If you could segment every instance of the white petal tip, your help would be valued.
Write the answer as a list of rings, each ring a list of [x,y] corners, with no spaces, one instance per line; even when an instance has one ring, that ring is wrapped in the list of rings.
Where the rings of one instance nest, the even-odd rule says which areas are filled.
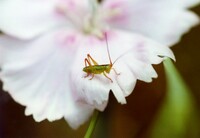
[[[127,104],[127,103],[126,99],[125,101],[122,101],[119,103],[123,104]]]

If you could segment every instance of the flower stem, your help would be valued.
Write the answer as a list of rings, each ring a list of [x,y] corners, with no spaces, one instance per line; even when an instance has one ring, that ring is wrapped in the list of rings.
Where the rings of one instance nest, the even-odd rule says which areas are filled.
[[[91,138],[91,136],[93,132],[96,125],[99,113],[96,109],[94,112],[91,120],[89,126],[85,135],[84,138]]]

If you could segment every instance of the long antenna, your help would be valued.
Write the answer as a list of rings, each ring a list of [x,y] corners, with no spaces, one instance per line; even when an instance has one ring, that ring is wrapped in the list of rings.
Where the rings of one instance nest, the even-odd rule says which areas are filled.
[[[109,60],[111,65],[113,65],[111,59],[109,50],[108,46],[107,33],[105,31],[105,37],[106,41],[107,49]]]
[[[114,65],[116,62],[118,60],[122,57],[126,55],[127,53],[132,52],[130,51],[134,48],[130,48],[130,49],[126,51],[122,54],[114,61],[112,65]]]
[[[107,47],[108,56],[110,61],[111,66],[113,66],[116,62],[118,60],[122,57],[126,55],[127,53],[132,52],[130,51],[134,48],[131,48],[122,54],[112,63],[112,61],[110,55],[108,44],[107,35],[106,31],[105,34],[104,32],[105,36]]]

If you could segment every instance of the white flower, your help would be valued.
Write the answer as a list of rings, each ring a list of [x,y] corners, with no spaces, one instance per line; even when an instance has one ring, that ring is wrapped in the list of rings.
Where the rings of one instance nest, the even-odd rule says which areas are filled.
[[[198,23],[199,19],[195,14],[187,10],[187,8],[199,2],[199,0],[185,0],[181,1],[175,0],[161,0],[157,1],[137,0],[105,0],[98,4],[95,0],[2,0],[0,3],[0,28],[5,34],[0,36],[0,66],[1,68],[0,77],[3,82],[3,89],[9,92],[15,100],[26,107],[25,114],[29,115],[33,114],[34,120],[39,121],[46,119],[53,121],[64,117],[72,128],[76,128],[81,124],[85,122],[95,109],[102,111],[104,110],[108,102],[109,91],[111,90],[119,103],[126,104],[125,97],[129,95],[134,88],[137,79],[147,82],[151,82],[157,75],[151,64],[158,64],[163,61],[164,57],[169,57],[174,58],[173,54],[167,46],[176,43],[182,34],[186,32],[189,28]],[[104,37],[104,32],[108,34],[108,39],[110,54],[112,61],[120,57],[113,67],[121,75],[116,75],[113,70],[107,75],[111,78],[113,82],[101,74],[95,74],[93,79],[85,78],[86,73],[82,71],[85,66],[84,60],[89,53],[99,64],[109,64],[109,60]]]

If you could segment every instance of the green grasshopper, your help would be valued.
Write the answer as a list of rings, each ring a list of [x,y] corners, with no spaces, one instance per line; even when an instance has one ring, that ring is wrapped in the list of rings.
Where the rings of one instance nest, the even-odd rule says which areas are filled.
[[[92,80],[95,74],[102,74],[108,79],[112,82],[113,82],[111,78],[106,75],[107,74],[109,74],[111,70],[112,69],[113,69],[116,75],[120,75],[120,73],[117,73],[115,69],[113,67],[114,64],[118,59],[118,58],[112,63],[108,47],[107,36],[105,32],[106,43],[107,45],[107,50],[110,63],[111,64],[106,64],[100,65],[89,55],[91,54],[87,54],[87,58],[85,58],[85,68],[84,66],[83,71],[87,73],[87,75],[83,77],[85,77],[85,78],[89,76],[90,75],[91,75],[93,76],[89,79]],[[93,66],[92,64],[93,62]]]

